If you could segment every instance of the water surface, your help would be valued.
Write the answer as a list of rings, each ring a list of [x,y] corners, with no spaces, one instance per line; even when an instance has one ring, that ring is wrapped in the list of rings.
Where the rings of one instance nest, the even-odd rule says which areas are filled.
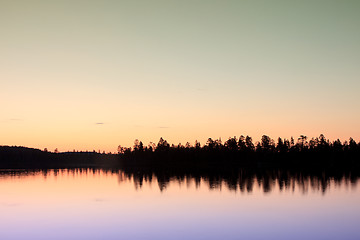
[[[359,223],[360,219],[360,190],[356,179],[349,177],[336,178],[316,176],[288,175],[285,179],[272,175],[248,175],[244,178],[238,177],[234,184],[221,178],[213,178],[197,176],[161,177],[114,171],[86,169],[75,169],[71,170],[49,170],[45,171],[3,170],[0,174],[0,239],[217,239],[360,239]]]

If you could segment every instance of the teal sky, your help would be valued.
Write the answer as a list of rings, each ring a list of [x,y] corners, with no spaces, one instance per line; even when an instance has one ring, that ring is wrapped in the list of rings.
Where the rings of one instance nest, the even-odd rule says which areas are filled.
[[[157,141],[161,135],[173,143],[200,140],[203,144],[208,137],[223,138],[247,133],[258,140],[263,133],[275,138],[305,135],[314,137],[322,133],[331,139],[338,138],[345,140],[351,136],[359,141],[360,123],[360,1],[341,0],[283,1],[200,1],[28,1],[0,0],[0,100],[3,104],[0,114],[0,144],[39,147],[58,147],[62,150],[77,149],[100,149],[115,151],[118,144],[130,146],[136,137],[146,142]]]

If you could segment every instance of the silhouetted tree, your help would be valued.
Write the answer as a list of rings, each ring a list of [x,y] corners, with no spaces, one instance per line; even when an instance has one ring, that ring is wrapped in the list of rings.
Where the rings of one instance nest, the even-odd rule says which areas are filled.
[[[139,145],[138,150],[142,152],[143,150],[144,152],[144,147],[142,141],[140,141]]]
[[[238,149],[238,143],[236,137],[236,136],[232,138],[230,138],[225,142],[224,146],[229,150],[234,151]]]
[[[157,145],[157,146],[156,150],[159,151],[165,151],[169,150],[170,146],[166,140],[165,140],[161,137]]]
[[[201,147],[200,141],[199,143],[196,139],[195,141],[195,146],[194,146],[196,150],[199,150]]]
[[[208,138],[207,142],[206,143],[207,148],[208,146],[208,149],[215,149],[215,142],[212,138]]]
[[[252,138],[248,136],[247,135],[245,141],[246,149],[249,151],[254,151],[255,149],[254,145],[252,141]]]
[[[139,151],[139,148],[140,144],[138,139],[135,139],[133,147],[134,151]]]
[[[121,146],[122,145],[118,145],[118,149],[117,149],[119,154],[123,154],[125,152],[126,148]],[[99,151],[100,151],[100,150],[99,149]]]
[[[301,147],[301,149],[303,149],[307,147],[307,136],[303,135],[300,135],[299,139],[298,137],[298,142]]]
[[[291,136],[290,143],[290,148],[292,148],[295,144],[294,138],[292,137]]]
[[[357,149],[357,145],[354,139],[350,137],[349,142],[349,150],[352,150],[353,151]]]
[[[333,148],[335,152],[341,152],[343,150],[343,146],[340,140],[341,139],[338,139],[334,141],[332,145],[333,145]]]
[[[261,139],[261,146],[262,150],[267,151],[267,152],[272,151],[274,147],[274,143],[272,139],[268,136],[267,135],[263,135]]]
[[[278,152],[283,152],[281,153],[287,152],[287,149],[285,144],[281,137],[279,137],[278,140],[277,144],[276,149]]]
[[[238,148],[240,151],[244,151],[246,148],[245,138],[242,134],[239,138],[238,143]]]
[[[148,145],[149,152],[150,151],[152,152],[155,151],[156,147],[156,144],[152,142],[151,141]]]
[[[317,144],[317,143],[316,139],[312,138],[309,142],[309,148],[310,150],[314,150],[316,148]]]

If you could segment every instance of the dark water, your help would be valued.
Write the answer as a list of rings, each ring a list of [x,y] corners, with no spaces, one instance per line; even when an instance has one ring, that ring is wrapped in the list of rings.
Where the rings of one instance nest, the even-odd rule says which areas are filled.
[[[0,239],[360,239],[360,191],[357,178],[350,174],[334,176],[325,173],[314,175],[276,171],[259,173],[239,172],[237,176],[199,175],[168,175],[133,173],[128,172],[85,169],[69,170],[23,171],[4,170],[0,172]]]

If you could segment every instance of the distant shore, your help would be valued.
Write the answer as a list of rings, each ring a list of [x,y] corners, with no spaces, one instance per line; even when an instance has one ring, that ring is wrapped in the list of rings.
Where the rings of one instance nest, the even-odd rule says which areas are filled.
[[[199,143],[182,145],[170,144],[161,137],[158,144],[150,144],[146,147],[140,140],[135,140],[133,148],[118,147],[118,154],[91,152],[51,152],[30,148],[14,146],[0,146],[0,168],[77,168],[87,168],[96,167],[149,169],[153,168],[174,169],[207,169],[248,168],[263,168],[322,169],[358,169],[360,165],[360,144],[351,139],[344,142],[337,140],[331,142],[322,135],[309,141],[306,136],[300,136],[296,142],[293,138],[289,140],[278,138],[277,143],[265,134],[259,142],[253,143],[251,137],[245,136],[230,138],[223,143],[221,140],[209,138],[204,146]]]

